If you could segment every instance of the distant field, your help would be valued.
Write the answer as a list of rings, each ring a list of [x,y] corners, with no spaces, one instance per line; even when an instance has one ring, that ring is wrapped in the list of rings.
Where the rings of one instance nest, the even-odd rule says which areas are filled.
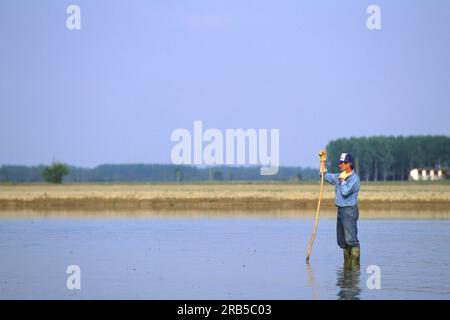
[[[61,185],[39,184],[16,184],[12,185],[4,184],[0,185],[0,209],[122,209],[126,208],[135,209],[206,209],[210,210],[235,209],[251,210],[312,208],[316,206],[319,189],[319,182],[311,183],[292,184],[286,183],[227,183],[223,184],[213,183],[181,184],[65,184]],[[442,183],[433,183],[391,182],[389,183],[362,183],[360,195],[360,207],[374,209],[429,209],[450,210],[450,184],[446,182]],[[332,186],[327,184],[324,189],[323,202],[323,208],[334,208],[334,190]]]

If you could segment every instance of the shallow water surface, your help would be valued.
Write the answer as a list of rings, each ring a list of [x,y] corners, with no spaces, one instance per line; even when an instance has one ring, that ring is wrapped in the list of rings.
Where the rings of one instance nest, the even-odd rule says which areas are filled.
[[[147,216],[91,217],[87,215],[77,217],[51,216],[0,217],[0,299],[271,299],[450,299],[450,219],[372,219],[359,221],[359,236],[361,244],[361,268],[351,270],[343,269],[342,252],[335,243],[335,219],[329,216],[321,217],[309,265],[305,265],[305,257],[313,223],[311,218],[263,216],[254,215],[237,217],[211,216],[184,217],[179,215],[170,218]],[[69,290],[66,286],[67,275],[66,270],[69,265],[78,265],[81,271],[81,290]],[[370,265],[378,266],[380,271],[380,289],[369,289],[367,283],[372,274],[366,272]]]

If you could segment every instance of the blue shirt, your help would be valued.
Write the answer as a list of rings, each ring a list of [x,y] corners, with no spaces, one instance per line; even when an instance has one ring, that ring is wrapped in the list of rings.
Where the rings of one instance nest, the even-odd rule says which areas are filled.
[[[360,189],[360,179],[358,175],[353,171],[346,179],[341,182],[339,180],[339,173],[334,174],[329,172],[325,171],[324,180],[331,184],[335,186],[335,205],[339,207],[344,207],[353,206],[357,205],[358,198],[358,193]]]

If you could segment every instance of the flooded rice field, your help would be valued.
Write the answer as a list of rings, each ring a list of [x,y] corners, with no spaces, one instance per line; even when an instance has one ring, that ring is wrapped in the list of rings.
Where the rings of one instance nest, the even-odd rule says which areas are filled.
[[[325,213],[320,219],[310,263],[306,265],[305,258],[314,220],[310,215],[244,214],[237,215],[194,213],[190,215],[174,214],[100,214],[90,213],[73,215],[55,212],[23,215],[12,214],[0,214],[0,299],[446,299],[450,299],[450,220],[448,214],[424,214],[418,219],[386,214],[365,219],[363,213],[359,223],[359,236],[361,244],[361,264],[359,268],[348,269],[343,267],[342,251],[336,245],[334,212]]]

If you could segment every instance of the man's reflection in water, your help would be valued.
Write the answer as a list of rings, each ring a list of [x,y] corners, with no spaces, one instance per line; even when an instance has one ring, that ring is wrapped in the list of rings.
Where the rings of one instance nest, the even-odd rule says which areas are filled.
[[[344,264],[345,265],[337,270],[337,282],[336,284],[340,289],[337,295],[339,300],[359,300],[361,291],[360,286],[360,266],[358,265],[349,266]]]

